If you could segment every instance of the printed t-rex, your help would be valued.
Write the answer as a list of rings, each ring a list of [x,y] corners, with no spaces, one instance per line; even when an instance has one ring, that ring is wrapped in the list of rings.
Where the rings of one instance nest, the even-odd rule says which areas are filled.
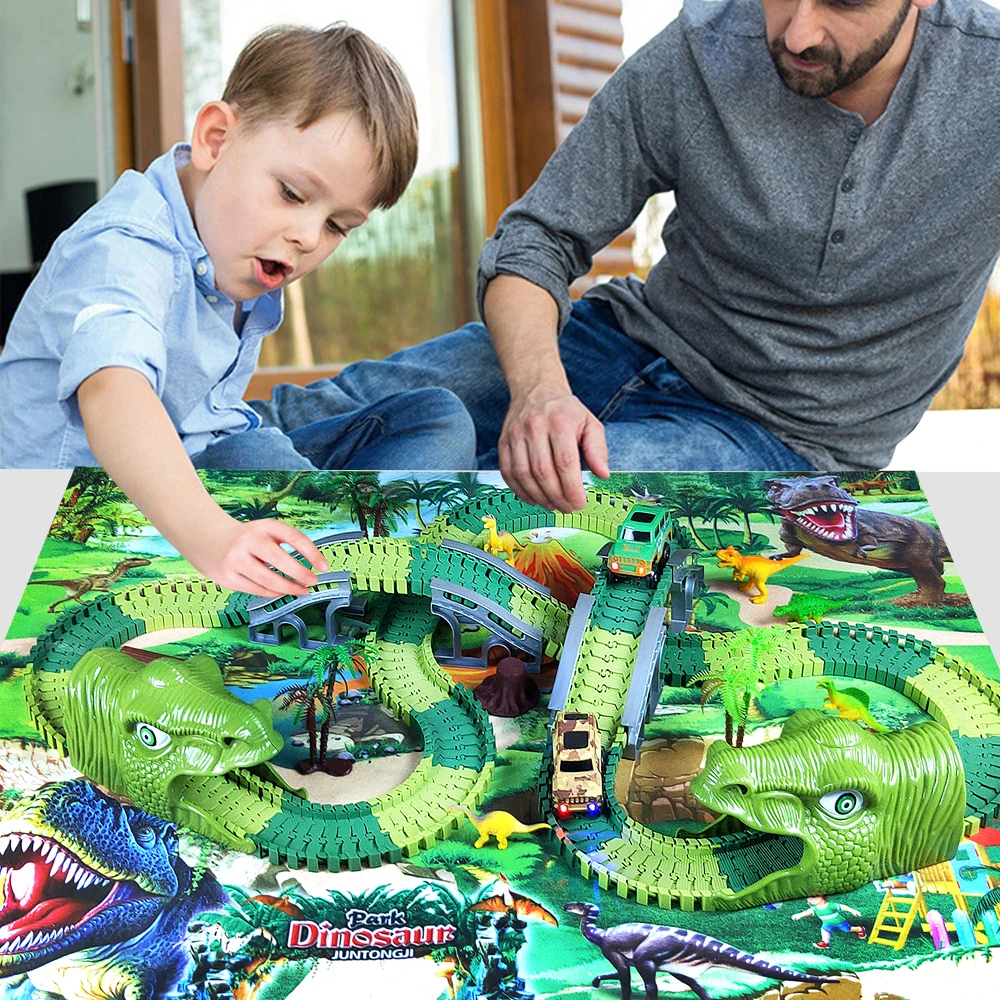
[[[917,582],[917,592],[894,599],[899,606],[969,605],[967,594],[944,594],[943,561],[951,559],[946,543],[937,528],[909,517],[865,509],[854,497],[839,485],[839,477],[830,475],[787,479],[773,478],[761,482],[767,498],[781,518],[780,537],[787,550],[772,558],[776,560],[796,555],[806,548],[835,560],[878,567],[908,574]]]
[[[867,692],[859,688],[849,688],[839,691],[831,678],[822,678],[817,682],[817,686],[827,691],[822,708],[837,712],[840,717],[851,721],[860,722],[875,732],[884,733],[893,731],[874,720],[869,711],[870,701]]]
[[[809,553],[801,553],[785,559],[770,558],[754,555],[742,555],[733,545],[716,551],[719,568],[732,568],[734,581],[746,580],[739,584],[739,590],[747,592],[756,587],[758,595],[749,598],[753,604],[761,604],[766,602],[768,594],[766,584],[768,577],[788,566],[808,557]]]
[[[696,931],[676,927],[639,923],[621,924],[604,930],[596,926],[599,907],[591,903],[573,902],[563,907],[566,912],[580,916],[582,935],[600,949],[617,971],[595,977],[591,985],[596,988],[604,981],[618,978],[620,983],[622,1000],[631,1000],[630,970],[635,967],[645,985],[645,1000],[658,1000],[657,971],[668,973],[691,990],[701,1000],[713,1000],[697,977],[715,965],[741,970],[772,979],[791,980],[819,985],[836,982],[835,978],[800,973],[769,963],[726,943]]]
[[[84,779],[48,785],[19,801],[0,823],[0,990],[12,1000],[41,996],[85,1000],[151,1000],[168,995],[191,965],[184,938],[190,921],[199,913],[220,908],[230,901],[209,869],[192,869],[179,857],[177,833],[172,825],[104,794]]]
[[[250,850],[251,846],[236,838],[225,824],[225,814],[214,815],[210,778],[264,763],[282,749],[283,741],[273,728],[270,703],[264,698],[249,705],[227,691],[218,664],[204,653],[182,660],[166,656],[143,664],[111,648],[98,648],[87,652],[70,671],[33,673],[28,680],[36,700],[53,700],[60,705],[68,755],[76,768],[116,794],[123,794],[156,816],[190,827],[236,850]],[[224,780],[216,794],[224,794]]]
[[[29,581],[29,585],[42,585],[63,587],[66,593],[65,597],[53,603],[47,610],[52,614],[60,604],[73,600],[83,605],[82,596],[92,591],[108,592],[111,585],[121,579],[129,569],[150,565],[150,560],[143,558],[128,558],[117,563],[111,571],[106,573],[97,573],[76,579],[58,580],[47,579]]]
[[[463,812],[478,830],[479,836],[474,845],[477,849],[483,847],[491,836],[496,837],[498,849],[504,850],[508,845],[508,840],[514,833],[530,833],[545,829],[552,829],[548,823],[540,823],[529,825],[522,824],[510,813],[500,810],[488,812],[483,815],[478,815],[463,807],[453,807],[454,811]]]

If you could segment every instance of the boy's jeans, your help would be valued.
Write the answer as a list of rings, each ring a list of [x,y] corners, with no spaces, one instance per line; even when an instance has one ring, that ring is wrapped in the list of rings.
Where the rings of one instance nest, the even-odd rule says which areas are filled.
[[[497,443],[509,402],[507,386],[484,325],[473,322],[449,334],[398,352],[383,361],[361,361],[346,368],[339,376],[303,387],[287,384],[275,387],[271,401],[252,402],[267,427],[235,436],[226,444],[238,451],[240,439],[258,436],[257,468],[304,468],[287,462],[303,455],[320,468],[439,469],[497,469]],[[585,300],[576,303],[558,342],[573,393],[604,423],[613,470],[812,470],[812,466],[754,420],[711,402],[690,386],[666,359],[627,337],[618,327],[609,306]],[[454,408],[459,400],[471,421],[466,425]],[[409,422],[416,440],[406,440]],[[387,431],[392,432],[383,445],[379,437]],[[419,392],[440,394],[422,399]]]

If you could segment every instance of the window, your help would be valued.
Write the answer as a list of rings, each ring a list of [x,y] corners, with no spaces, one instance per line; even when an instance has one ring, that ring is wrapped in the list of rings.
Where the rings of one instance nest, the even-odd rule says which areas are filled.
[[[586,773],[594,771],[593,759],[587,759],[585,760],[564,760],[560,761],[560,771],[570,773]]]
[[[646,543],[651,542],[651,533],[648,531],[641,531],[626,527],[622,530],[622,540],[627,542]]]
[[[382,357],[400,348],[449,331],[474,318],[466,220],[466,193],[459,153],[459,107],[452,0],[362,4],[349,0],[288,0],[279,7],[263,0],[182,0],[185,76],[185,128],[188,136],[200,105],[219,97],[232,64],[245,43],[260,29],[278,22],[322,27],[337,20],[347,21],[387,48],[399,61],[416,95],[420,128],[420,155],[414,179],[400,202],[388,211],[378,211],[315,271],[287,289],[283,329],[263,342],[261,366],[331,366],[366,357]]]
[[[565,733],[563,740],[563,747],[567,750],[586,749],[589,744],[589,734],[578,730]]]

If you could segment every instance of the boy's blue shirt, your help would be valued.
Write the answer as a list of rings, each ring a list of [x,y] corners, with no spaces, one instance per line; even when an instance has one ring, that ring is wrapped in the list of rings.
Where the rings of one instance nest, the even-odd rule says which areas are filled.
[[[0,361],[0,467],[62,468],[98,464],[88,444],[75,397],[79,384],[101,368],[118,366],[135,369],[146,376],[169,414],[189,455],[199,454],[216,436],[259,426],[260,418],[242,398],[255,367],[263,337],[277,329],[282,319],[282,292],[276,289],[242,305],[247,314],[239,335],[234,328],[235,303],[214,287],[213,264],[197,234],[176,172],[190,157],[190,146],[179,143],[152,163],[144,173],[127,170],[104,197],[58,238],[14,316]]]

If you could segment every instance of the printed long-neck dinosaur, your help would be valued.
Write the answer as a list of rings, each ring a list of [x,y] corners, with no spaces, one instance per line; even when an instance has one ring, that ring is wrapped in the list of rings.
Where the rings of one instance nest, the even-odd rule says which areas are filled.
[[[234,837],[221,820],[206,779],[265,762],[282,748],[283,741],[273,728],[270,703],[264,698],[248,705],[226,690],[216,661],[203,654],[180,660],[167,656],[142,664],[114,649],[100,648],[89,651],[69,672],[32,674],[31,685],[44,687],[35,696],[59,700],[69,759],[81,772],[115,793],[125,795],[148,811],[164,819],[186,825],[234,849],[247,850],[251,847]]]
[[[0,824],[0,975],[10,997],[64,997],[70,1000],[149,1000],[167,995],[191,964],[184,940],[189,921],[198,913],[221,908],[229,899],[209,870],[193,870],[179,858],[176,829],[170,824],[108,796],[83,779],[49,785],[18,802]]]
[[[54,613],[60,604],[73,600],[83,605],[82,596],[92,591],[108,592],[111,585],[121,579],[129,569],[150,565],[150,560],[143,558],[128,558],[117,563],[110,572],[91,574],[77,579],[55,580],[50,579],[29,581],[29,585],[59,586],[65,588],[66,596],[52,604],[48,609],[48,613]]]
[[[580,916],[582,936],[598,947],[617,971],[595,977],[591,986],[599,987],[601,982],[618,978],[620,983],[622,1000],[631,1000],[630,969],[635,968],[645,985],[645,1000],[658,1000],[657,971],[668,973],[695,993],[699,1000],[713,1000],[697,978],[714,965],[737,969],[772,979],[791,980],[819,985],[836,982],[838,979],[801,973],[769,963],[726,943],[696,931],[676,927],[639,923],[622,924],[606,929],[598,928],[596,922],[600,907],[590,903],[574,902],[563,907],[566,912]]]
[[[455,807],[454,811],[463,812],[478,830],[479,836],[474,845],[478,849],[486,844],[491,836],[496,837],[498,849],[506,849],[509,838],[515,833],[530,833],[545,829],[552,829],[549,823],[538,823],[530,825],[523,824],[510,813],[499,810],[479,815],[463,807]]]
[[[840,717],[855,722],[860,721],[869,728],[880,733],[887,733],[892,731],[878,722],[869,713],[870,701],[867,692],[859,688],[847,688],[839,691],[831,678],[822,678],[817,682],[817,686],[827,691],[822,708],[837,712]]]
[[[751,602],[757,604],[765,603],[768,595],[766,581],[773,574],[807,557],[808,553],[797,554],[789,558],[775,559],[754,555],[742,555],[733,545],[716,551],[719,568],[733,568],[733,581],[746,580],[738,586],[739,590],[747,592],[756,587],[758,595],[750,598]]]
[[[764,479],[762,486],[770,503],[781,518],[780,537],[786,548],[780,557],[793,556],[806,548],[836,560],[893,570],[911,575],[917,584],[917,591],[894,600],[899,606],[969,605],[967,594],[944,594],[943,561],[952,559],[946,544],[938,529],[913,518],[866,509],[849,493],[839,485],[839,476],[830,476]]]
[[[886,734],[870,733],[853,722],[809,708],[792,713],[777,740],[738,750],[719,740],[709,745],[703,772],[691,782],[690,789],[702,804],[724,817],[696,835],[712,839],[715,828],[728,834],[750,831],[761,833],[758,851],[778,860],[767,874],[720,903],[726,908],[846,891],[874,879],[939,863],[954,857],[963,832],[966,795],[963,761],[948,730],[938,722],[925,722]]]

